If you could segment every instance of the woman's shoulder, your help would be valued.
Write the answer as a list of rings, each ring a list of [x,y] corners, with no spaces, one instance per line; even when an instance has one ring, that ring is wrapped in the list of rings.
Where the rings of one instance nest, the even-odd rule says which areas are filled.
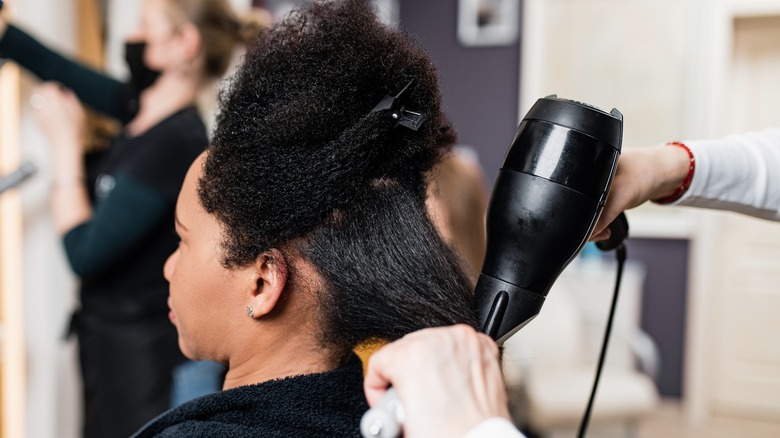
[[[142,135],[129,139],[130,144],[124,145],[127,151],[117,169],[158,191],[166,193],[171,199],[175,200],[187,171],[192,163],[206,148],[208,141],[205,128],[197,112],[193,107],[179,111]]]

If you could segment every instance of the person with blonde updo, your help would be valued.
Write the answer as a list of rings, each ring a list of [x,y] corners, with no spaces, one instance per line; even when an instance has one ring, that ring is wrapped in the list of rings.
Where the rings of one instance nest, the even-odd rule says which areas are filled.
[[[19,28],[0,19],[0,56],[14,61],[44,81],[49,81],[38,89],[33,103],[41,126],[52,146],[53,170],[51,209],[56,229],[61,234],[68,261],[80,280],[80,308],[71,322],[71,332],[77,334],[85,403],[85,437],[126,437],[170,406],[173,369],[184,360],[177,346],[176,330],[170,324],[167,305],[168,287],[162,273],[163,262],[177,244],[173,228],[176,197],[189,166],[206,147],[209,139],[195,103],[201,87],[226,73],[235,46],[258,34],[263,23],[243,23],[225,0],[145,0],[138,32],[128,41],[126,54],[131,77],[126,83],[90,69],[47,48]],[[121,121],[122,128],[100,160],[84,164],[84,111],[82,104]]]

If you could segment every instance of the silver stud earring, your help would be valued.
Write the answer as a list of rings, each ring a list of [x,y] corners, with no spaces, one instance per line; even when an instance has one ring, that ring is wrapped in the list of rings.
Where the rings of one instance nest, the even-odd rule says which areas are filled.
[[[246,309],[247,314],[251,319],[252,317],[253,319],[254,315],[252,307],[247,306]]]

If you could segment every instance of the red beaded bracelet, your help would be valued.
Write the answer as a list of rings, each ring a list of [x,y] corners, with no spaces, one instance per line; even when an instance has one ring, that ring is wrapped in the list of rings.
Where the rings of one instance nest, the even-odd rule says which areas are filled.
[[[680,186],[676,189],[674,193],[666,197],[654,200],[652,202],[659,204],[670,204],[680,199],[689,188],[693,178],[695,170],[695,157],[691,151],[684,143],[677,141],[667,143],[668,146],[675,146],[683,148],[687,152],[690,161],[688,173]]]

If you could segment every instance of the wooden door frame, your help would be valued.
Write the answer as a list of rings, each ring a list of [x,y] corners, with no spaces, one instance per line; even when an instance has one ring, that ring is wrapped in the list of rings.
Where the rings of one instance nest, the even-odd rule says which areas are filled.
[[[2,437],[26,436],[26,376],[23,314],[22,259],[22,239],[23,233],[21,200],[17,190],[11,189],[0,195],[0,328],[0,362],[1,366],[0,379],[1,384],[2,417],[0,417],[0,433]],[[21,162],[19,142],[20,112],[20,70],[15,64],[6,63],[0,69],[0,174],[6,174],[17,169]],[[5,6],[4,14],[7,18],[13,13],[12,3]]]

